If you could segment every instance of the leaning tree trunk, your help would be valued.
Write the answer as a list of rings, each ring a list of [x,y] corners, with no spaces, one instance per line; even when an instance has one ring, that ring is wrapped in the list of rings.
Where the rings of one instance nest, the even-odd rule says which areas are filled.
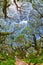
[[[40,49],[42,53],[43,51],[43,36],[41,36],[40,41]]]
[[[43,48],[43,37],[41,37],[40,40],[41,48]]]
[[[36,38],[35,34],[33,34],[33,38],[35,46],[34,47],[37,52],[36,56],[37,55],[41,54],[40,53],[40,49],[37,44],[36,39]]]
[[[33,35],[34,45],[35,43],[35,48],[37,51],[37,45],[36,38],[35,34],[31,34]]]

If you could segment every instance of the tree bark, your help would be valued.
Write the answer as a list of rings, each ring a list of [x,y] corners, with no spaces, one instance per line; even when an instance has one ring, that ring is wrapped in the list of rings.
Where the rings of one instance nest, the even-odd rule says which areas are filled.
[[[7,4],[7,0],[4,0],[3,3],[3,11],[5,19],[7,16],[7,10],[6,12]]]
[[[7,16],[7,7],[9,7],[11,5],[7,3],[7,0],[4,0],[3,3],[3,13],[6,20]],[[7,4],[8,4],[8,5],[7,6]]]
[[[37,51],[37,47],[36,38],[35,34],[31,34],[33,35],[34,45],[35,43],[35,48]]]
[[[17,4],[16,0],[13,0],[13,1],[15,4],[18,11],[18,8],[20,8]]]

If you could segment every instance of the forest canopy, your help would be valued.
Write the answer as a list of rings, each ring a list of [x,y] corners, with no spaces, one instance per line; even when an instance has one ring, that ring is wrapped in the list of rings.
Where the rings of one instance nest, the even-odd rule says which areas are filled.
[[[43,61],[43,0],[0,0],[0,62],[4,62],[2,60],[4,60],[5,62],[6,58],[8,62],[8,58],[10,60],[11,57],[11,61],[9,62],[13,62],[11,63],[13,64],[15,56],[19,58],[24,60],[25,61],[29,63],[29,62],[38,63],[43,63],[42,59]],[[6,64],[1,64],[4,65]],[[35,58],[35,62],[34,60]]]

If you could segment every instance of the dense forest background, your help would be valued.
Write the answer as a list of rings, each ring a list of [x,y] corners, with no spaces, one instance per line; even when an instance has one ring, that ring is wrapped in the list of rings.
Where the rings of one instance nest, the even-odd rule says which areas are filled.
[[[15,56],[16,57],[23,60],[28,63],[32,62],[35,63],[43,63],[43,0],[0,0],[0,65],[14,65],[15,60]]]

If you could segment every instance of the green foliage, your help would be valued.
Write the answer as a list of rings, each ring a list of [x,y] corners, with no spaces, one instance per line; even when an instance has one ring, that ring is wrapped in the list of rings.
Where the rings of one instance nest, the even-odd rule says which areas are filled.
[[[30,21],[28,21],[29,25],[26,28],[23,28],[23,31],[17,36],[14,37],[11,35],[9,38],[6,38],[7,37],[7,35],[10,35],[11,33],[10,32],[0,32],[0,52],[1,54],[0,54],[0,59],[3,59],[4,58],[6,60],[0,61],[0,65],[14,65],[15,60],[14,60],[14,56],[17,56],[17,57],[22,58],[24,61],[29,63],[29,62],[32,62],[32,63],[42,63],[43,62],[43,53],[42,52],[43,52],[43,49],[41,48],[41,46],[40,46],[40,40],[37,41],[36,43],[37,43],[37,50],[34,49],[34,47],[33,48],[31,43],[31,41],[33,41],[33,40],[31,40],[33,37],[32,37],[32,34],[36,34],[37,32],[39,32],[40,25],[39,25],[39,28],[37,28],[37,26],[40,22],[39,23],[40,19],[39,18],[40,18],[40,15],[37,10],[36,10],[37,11],[36,14],[34,14],[35,12],[33,11],[30,12],[30,18],[31,18],[31,20],[29,19]],[[10,45],[9,41],[11,40],[12,42],[11,43],[19,43],[22,44],[23,47],[22,47],[18,45],[18,47],[16,49],[14,48],[14,49],[12,49],[13,47],[10,46],[7,46],[7,44],[5,44],[5,39],[8,39],[9,41],[7,42]],[[35,10],[34,7],[35,5],[34,5],[36,1],[39,1],[39,0],[20,0],[20,1],[22,1],[22,2],[25,1],[26,2],[27,1],[28,2],[28,1],[32,3],[32,1],[33,1],[33,10]],[[4,0],[0,0],[0,8],[2,8],[3,7],[3,2]],[[0,28],[1,28],[2,25],[2,29],[4,28],[2,21],[0,22]],[[20,27],[18,24],[16,24],[14,26],[16,26],[17,29]],[[7,0],[8,3],[7,3],[7,6],[8,6],[8,4],[10,4],[10,0]],[[39,56],[37,57],[36,54],[39,53]],[[43,3],[43,0],[40,0],[41,3]],[[7,29],[8,25],[7,26],[5,26],[5,29]],[[39,53],[40,52],[40,49],[41,49],[41,51],[42,51],[41,53]],[[15,40],[12,41],[11,38]],[[41,18],[43,18],[43,16],[41,16]],[[25,8],[23,8],[25,10]],[[0,11],[2,10],[0,9]],[[5,20],[2,18],[3,20]],[[0,31],[2,30],[0,29]],[[31,52],[29,53],[29,51]],[[23,59],[24,57],[25,59]],[[10,22],[10,21],[7,21]],[[37,17],[39,17],[37,18]],[[32,19],[34,19],[32,20]],[[10,37],[12,37],[10,38]],[[18,0],[19,1],[19,0]],[[34,2],[35,1],[35,2]],[[29,6],[30,7],[30,6]],[[41,8],[40,8],[41,9]],[[25,12],[24,12],[25,13]],[[3,13],[2,13],[3,14]],[[1,14],[0,14],[1,15]],[[42,14],[43,15],[43,14]],[[31,16],[32,16],[32,17]],[[12,21],[11,21],[12,22]],[[13,27],[13,26],[12,26]],[[15,33],[14,33],[15,34]],[[30,37],[29,37],[30,36]],[[30,41],[31,40],[31,41]],[[13,45],[12,45],[13,46]],[[31,48],[32,47],[32,48]]]
[[[6,54],[2,55],[0,52],[0,58],[4,58],[6,60],[1,60],[0,63],[0,65],[15,65],[15,59],[12,58],[5,55]]]
[[[15,40],[15,42],[22,43],[24,43],[24,35],[20,34],[22,35],[17,36]]]
[[[9,32],[0,32],[0,35],[8,35],[12,33]]]
[[[28,58],[24,59],[23,60],[28,63],[30,62],[35,63],[43,63],[43,53],[38,57],[35,55],[29,55]]]
[[[6,40],[7,35],[10,35],[10,32],[0,32],[0,44],[4,44],[5,42],[5,38]]]
[[[14,61],[15,62],[12,58],[9,58],[4,61],[2,61],[1,60],[0,65],[14,65]]]
[[[28,34],[29,35],[30,28],[29,27],[25,27],[27,28],[23,28],[25,29],[21,32],[24,34]]]

